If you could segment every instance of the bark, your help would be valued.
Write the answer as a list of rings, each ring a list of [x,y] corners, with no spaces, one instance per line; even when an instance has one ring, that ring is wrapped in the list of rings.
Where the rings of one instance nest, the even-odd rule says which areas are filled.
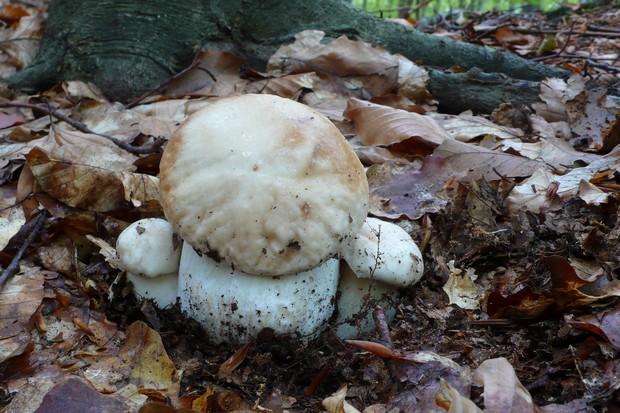
[[[32,92],[50,87],[62,80],[75,79],[95,82],[112,99],[125,100],[140,94],[187,66],[200,47],[210,47],[228,51],[247,58],[251,67],[261,70],[273,52],[282,44],[293,40],[296,33],[306,29],[317,29],[325,31],[329,40],[344,34],[353,39],[361,39],[434,68],[446,68],[456,65],[467,68],[476,67],[484,72],[500,72],[512,78],[537,82],[547,77],[564,77],[568,72],[531,62],[511,54],[428,35],[375,17],[354,7],[344,0],[187,0],[180,2],[161,0],[52,0],[47,25],[38,55],[32,64],[8,80],[12,87]],[[449,95],[452,80],[435,69],[431,83],[432,91],[440,102]],[[510,93],[500,97],[511,102]]]

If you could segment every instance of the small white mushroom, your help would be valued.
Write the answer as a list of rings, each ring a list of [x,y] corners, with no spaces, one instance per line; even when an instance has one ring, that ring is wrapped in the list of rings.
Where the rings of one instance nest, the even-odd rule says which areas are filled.
[[[335,298],[335,283],[338,277],[338,266],[333,259],[339,253],[342,243],[354,236],[362,225],[368,210],[368,186],[363,166],[348,143],[333,124],[324,116],[302,104],[275,96],[250,94],[218,100],[195,113],[173,134],[163,154],[160,166],[161,201],[166,217],[188,245],[182,255],[178,292],[183,310],[202,323],[215,341],[244,341],[266,326],[280,333],[308,334],[320,330],[331,315]],[[276,311],[284,311],[288,319],[274,318]],[[199,260],[195,251],[204,255]]]
[[[117,240],[116,249],[122,268],[126,272],[128,280],[132,282],[136,294],[141,297],[153,299],[158,306],[162,308],[175,302],[177,296],[178,272],[182,241],[173,232],[173,228],[166,220],[158,218],[147,218],[135,222],[128,226],[120,235]]]
[[[389,318],[393,319],[396,310],[389,304],[396,298],[399,288],[410,286],[418,282],[423,275],[424,267],[421,253],[413,240],[405,230],[395,224],[368,217],[358,234],[343,246],[341,255],[351,269],[344,268],[339,287],[338,316],[335,322],[336,334],[343,339],[353,338],[361,332],[367,332],[373,329],[372,311],[375,307],[371,304],[380,304],[385,308]]]

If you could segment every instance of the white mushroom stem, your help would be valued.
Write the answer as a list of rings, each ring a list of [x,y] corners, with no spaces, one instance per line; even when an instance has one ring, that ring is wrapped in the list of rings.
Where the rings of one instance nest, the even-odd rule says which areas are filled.
[[[387,314],[393,318],[395,310],[390,303],[397,295],[398,289],[412,285],[419,281],[422,276],[424,267],[421,253],[413,240],[405,230],[395,224],[374,218],[367,218],[360,232],[351,240],[346,243],[341,253],[351,270],[344,269],[339,287],[338,314],[335,324],[338,336],[343,339],[353,338],[363,332],[371,331],[373,327],[371,315],[374,308],[371,304],[376,301],[386,309]]]
[[[205,255],[201,256],[186,242],[183,247],[179,273],[178,293],[182,310],[200,323],[210,336],[210,340],[216,343],[224,342],[239,343],[251,340],[264,329],[271,328],[278,334],[295,335],[310,339],[315,337],[323,328],[334,311],[334,299],[339,277],[339,260],[333,258],[313,269],[294,274],[282,276],[267,276],[251,275],[232,269],[227,265],[219,264]]]
[[[372,313],[378,304],[385,309],[388,323],[392,322],[396,314],[396,309],[393,304],[398,295],[398,290],[393,286],[367,278],[358,278],[345,262],[341,267],[341,276],[338,291],[338,316],[334,326],[337,336],[344,340],[358,337],[363,333],[372,331],[374,327]]]
[[[178,272],[182,241],[173,232],[172,226],[165,219],[153,218],[138,220],[126,228],[120,235],[117,241],[116,250],[119,257],[122,270],[126,271],[128,280],[132,282],[136,294],[141,297],[152,299],[162,308],[175,302],[177,296]]]

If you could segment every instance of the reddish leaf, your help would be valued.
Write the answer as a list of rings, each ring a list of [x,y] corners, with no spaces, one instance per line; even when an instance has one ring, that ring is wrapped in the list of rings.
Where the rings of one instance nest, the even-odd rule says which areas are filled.
[[[616,306],[615,308],[595,314],[579,317],[572,321],[568,321],[569,324],[582,329],[590,331],[606,339],[611,345],[617,349],[620,349],[620,306]]]
[[[245,360],[248,352],[251,346],[252,342],[250,341],[243,346],[221,365],[218,374],[221,377],[231,373],[233,371]]]

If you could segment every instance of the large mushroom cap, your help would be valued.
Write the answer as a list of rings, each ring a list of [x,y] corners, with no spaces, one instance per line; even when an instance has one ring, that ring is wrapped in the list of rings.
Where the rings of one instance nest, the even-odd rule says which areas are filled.
[[[278,275],[295,273],[315,267],[338,252],[342,242],[355,235],[364,222],[368,208],[368,186],[362,165],[350,146],[332,123],[321,114],[297,102],[270,95],[244,95],[219,100],[193,114],[174,134],[167,145],[160,164],[160,184],[162,204],[167,218],[184,240],[197,250],[249,274]]]

